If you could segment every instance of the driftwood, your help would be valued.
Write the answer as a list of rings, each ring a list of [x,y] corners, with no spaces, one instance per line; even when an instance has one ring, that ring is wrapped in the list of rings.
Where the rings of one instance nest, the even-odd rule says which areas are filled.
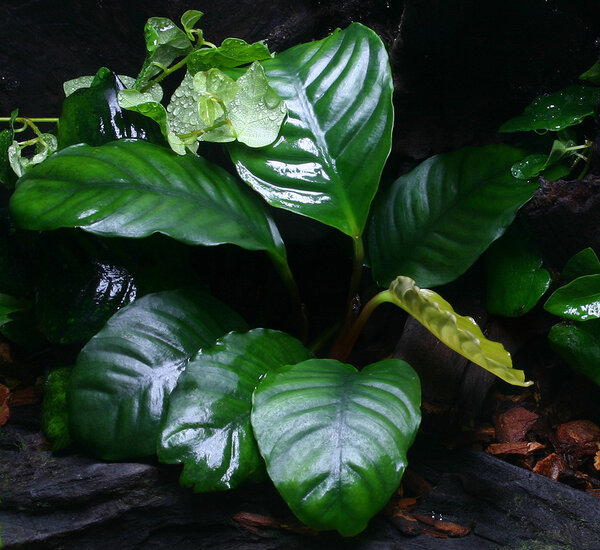
[[[600,543],[600,501],[594,497],[477,451],[470,450],[442,451],[420,440],[410,457],[411,468],[434,486],[418,498],[414,516],[437,523],[451,522],[466,528],[467,536],[447,538],[440,531],[410,536],[398,529],[389,514],[380,514],[374,518],[366,531],[353,539],[344,539],[332,533],[311,534],[303,530],[270,485],[253,485],[227,493],[196,495],[177,485],[177,468],[148,463],[105,463],[82,454],[53,455],[39,431],[19,420],[20,411],[0,433],[0,520],[3,549],[53,549],[120,550],[173,548],[178,550],[195,549],[288,549],[327,548],[429,550],[504,548],[556,548],[597,549]]]

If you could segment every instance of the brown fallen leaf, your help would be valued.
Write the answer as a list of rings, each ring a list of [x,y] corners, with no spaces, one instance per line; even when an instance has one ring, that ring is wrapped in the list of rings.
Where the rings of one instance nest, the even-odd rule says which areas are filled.
[[[545,449],[545,445],[538,442],[534,442],[518,441],[518,442],[490,444],[486,449],[486,453],[494,455],[509,455],[528,456],[541,449]]]
[[[539,418],[539,415],[521,406],[510,409],[498,415],[494,419],[494,424],[496,431],[496,438],[499,443],[515,442],[523,440],[528,432],[535,424]]]
[[[538,461],[533,468],[533,471],[557,482],[560,475],[567,470],[568,466],[563,458],[559,455],[555,453],[551,453],[551,454]]]
[[[232,519],[243,526],[253,530],[257,528],[280,529],[282,525],[278,521],[271,517],[249,512],[238,512],[232,516]]]
[[[409,512],[402,510],[397,510],[388,518],[391,522],[399,531],[408,536],[415,536],[421,533],[421,526],[415,517]]]
[[[429,529],[423,529],[424,532],[433,536],[456,537],[462,537],[467,536],[473,528],[460,525],[450,521],[444,520],[440,515],[432,513],[431,515],[413,513],[412,516],[422,523],[429,527],[433,528],[435,535],[431,533]]]
[[[577,458],[588,455],[594,455],[598,451],[598,447],[597,443],[600,442],[600,428],[593,422],[589,420],[576,420],[561,424],[556,430],[555,439],[555,447],[562,452],[568,453]]]
[[[407,488],[413,495],[419,496],[425,493],[433,488],[433,485],[429,482],[422,476],[415,471],[410,468],[406,468],[403,476],[402,481],[403,486]]]
[[[598,471],[600,471],[600,451],[598,451],[595,453],[594,462],[594,468]]]
[[[9,400],[11,394],[10,389],[6,386],[0,384],[0,426],[5,425],[8,420],[10,416]]]
[[[40,402],[41,398],[37,393],[34,386],[30,386],[19,390],[16,390],[11,393],[10,400],[10,405],[14,407],[35,404]]]

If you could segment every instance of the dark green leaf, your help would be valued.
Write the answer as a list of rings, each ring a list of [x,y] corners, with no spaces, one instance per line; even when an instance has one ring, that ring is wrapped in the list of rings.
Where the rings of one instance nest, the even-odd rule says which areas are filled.
[[[211,68],[232,68],[249,64],[255,61],[259,61],[270,59],[271,55],[267,46],[261,41],[249,44],[243,40],[236,38],[226,38],[219,48],[204,48],[195,50],[188,58],[187,64],[188,71],[193,75],[201,71],[205,71]]]
[[[231,333],[218,340],[214,347],[201,350],[187,366],[169,400],[168,412],[162,423],[162,433],[157,454],[162,462],[184,464],[181,480],[182,485],[192,487],[199,492],[234,488],[246,480],[264,477],[264,466],[251,428],[250,419],[252,395],[264,373],[276,371],[285,365],[294,364],[309,358],[311,354],[299,341],[284,333],[271,330],[257,329],[243,334]]]
[[[600,85],[600,59],[589,69],[582,74],[581,74],[579,78],[586,81],[590,82],[591,84]]]
[[[548,160],[548,156],[543,154],[535,154],[528,156],[524,159],[514,164],[511,168],[511,172],[514,177],[518,179],[527,180],[538,176],[547,166]]]
[[[422,287],[431,287],[452,281],[468,269],[488,246],[503,233],[513,220],[518,209],[531,198],[538,184],[513,178],[510,171],[512,164],[523,157],[523,151],[503,145],[491,145],[478,148],[466,148],[432,157],[419,165],[411,172],[401,177],[380,197],[374,206],[368,230],[369,255],[374,276],[379,285],[385,287],[399,274],[411,277]]]
[[[487,276],[487,309],[490,313],[510,317],[517,317],[525,314],[533,308],[549,287],[551,280],[550,273],[542,267],[542,257],[537,245],[529,233],[520,227],[511,226],[506,233],[490,246],[485,255]]]
[[[566,264],[561,274],[562,278],[569,281],[581,276],[600,274],[600,262],[595,252],[592,248],[588,247],[575,254]]]
[[[128,111],[121,108],[118,102],[118,91],[126,89],[119,79],[108,69],[102,67],[94,78],[94,81],[90,87],[78,89],[66,98],[63,104],[61,116],[59,120],[59,145],[61,149],[74,144],[83,143],[94,146],[103,144],[120,138],[141,138],[157,143],[164,143],[160,130],[155,122],[137,113]]]
[[[600,321],[591,321],[587,323],[573,325],[559,324],[553,326],[549,333],[550,342],[552,347],[574,370],[600,385]]]
[[[125,266],[121,263],[113,260],[104,243],[90,235],[69,232],[57,234],[42,234],[39,243],[40,248],[37,254],[36,311],[39,324],[49,341],[65,344],[77,342],[85,343],[103,327],[106,322],[116,311],[134,300],[138,293],[136,282]]]
[[[17,311],[20,311],[30,306],[27,300],[26,300],[5,294],[0,293],[0,326],[3,326],[11,321],[11,314]]]
[[[555,93],[539,96],[528,106],[522,114],[509,120],[502,125],[499,131],[505,132],[528,131],[532,130],[539,131],[547,130],[558,131],[573,125],[579,124],[585,117],[595,115],[600,97],[600,89],[582,85],[574,85]]]
[[[269,83],[285,101],[289,112],[287,121],[282,126],[279,139],[272,145],[256,150],[234,144],[228,147],[240,176],[271,204],[320,221],[352,236],[360,235],[364,228],[371,201],[377,189],[382,169],[390,151],[393,120],[392,94],[393,85],[386,49],[376,33],[355,22],[343,31],[339,31],[322,40],[296,46],[263,63]]]
[[[146,296],[117,312],[100,332],[90,340],[80,353],[73,371],[68,395],[70,430],[74,438],[97,455],[105,459],[121,459],[146,456],[155,454],[160,428],[160,423],[166,407],[166,401],[188,361],[200,348],[210,346],[220,337],[231,330],[245,330],[245,324],[235,313],[217,300],[207,295],[180,291],[167,291]]]
[[[370,518],[385,505],[398,486],[407,462],[406,454],[413,441],[420,422],[420,385],[417,375],[407,363],[393,358],[370,365],[359,373],[354,367],[332,360],[316,359],[302,362],[280,373],[268,373],[254,393],[252,423],[260,450],[265,460],[269,475],[292,510],[303,522],[316,529],[336,529],[344,536],[355,535],[365,528]]]
[[[185,32],[174,24],[173,20],[163,17],[151,17],[147,22],[144,28],[144,32],[146,47],[146,57],[144,63],[136,80],[135,89],[141,89],[147,85],[152,77],[158,75],[164,68],[168,68],[175,60],[186,55],[192,51],[193,47],[192,43]]]
[[[264,204],[226,171],[202,158],[190,155],[180,156],[165,148],[139,141],[117,141],[95,148],[84,145],[75,146],[64,150],[28,172],[19,182],[11,200],[11,213],[18,224],[29,229],[48,230],[60,227],[80,227],[93,233],[108,236],[142,237],[159,232],[189,244],[213,245],[230,243],[252,250],[264,250],[285,258],[285,249],[278,232]]]
[[[66,396],[68,386],[73,368],[72,366],[54,368],[48,376],[45,386],[44,393],[42,413],[42,429],[47,438],[53,442],[53,450],[58,451],[67,447],[71,444],[71,437],[69,429],[68,420],[67,400]]]
[[[549,297],[544,306],[545,309],[549,312],[567,319],[579,321],[585,321],[600,318],[600,274],[581,276],[566,285],[559,288]]]

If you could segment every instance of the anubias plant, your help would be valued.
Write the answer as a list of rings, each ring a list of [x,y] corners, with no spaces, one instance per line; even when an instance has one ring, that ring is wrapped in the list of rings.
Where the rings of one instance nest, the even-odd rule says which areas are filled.
[[[227,38],[220,47],[207,42],[194,26],[202,14],[193,10],[182,17],[182,29],[166,18],[150,18],[145,29],[147,57],[137,78],[118,77],[108,70],[69,82],[56,136],[39,132],[35,121],[13,115],[3,137],[20,177],[10,200],[10,219],[20,230],[5,233],[7,256],[28,246],[63,250],[52,239],[72,235],[76,253],[58,254],[63,264],[88,266],[94,299],[79,300],[62,319],[55,316],[72,302],[57,303],[56,296],[89,295],[82,291],[61,292],[69,277],[64,271],[51,279],[57,282],[49,293],[45,279],[31,282],[37,292],[3,286],[5,334],[21,310],[33,310],[47,337],[58,343],[86,341],[73,366],[51,372],[43,422],[59,448],[73,440],[103,459],[118,460],[157,455],[162,462],[183,464],[181,483],[198,491],[223,490],[269,476],[294,513],[311,527],[358,534],[398,487],[420,422],[420,383],[409,363],[395,359],[382,359],[359,370],[346,362],[363,325],[378,304],[389,302],[405,310],[454,350],[511,384],[527,385],[523,371],[513,369],[510,356],[500,343],[487,340],[472,318],[459,316],[439,294],[425,288],[456,280],[501,235],[536,189],[536,181],[513,178],[509,168],[526,153],[504,144],[470,148],[432,157],[378,193],[380,177],[391,148],[393,122],[392,79],[385,46],[374,32],[356,23],[327,37],[272,55],[264,44]],[[338,230],[353,243],[354,261],[345,316],[329,353],[304,345],[310,313],[305,311],[271,207],[287,210]],[[193,277],[172,277],[190,249],[224,244],[265,253],[289,290],[297,319],[295,337],[274,328],[249,327],[235,311],[208,293]],[[375,282],[382,288],[356,316],[356,297],[366,257]],[[203,156],[206,140],[225,144],[238,177]],[[159,82],[179,69],[186,73],[165,107]],[[25,145],[44,143],[37,158],[17,161]],[[21,122],[38,133],[28,142],[13,141]]]

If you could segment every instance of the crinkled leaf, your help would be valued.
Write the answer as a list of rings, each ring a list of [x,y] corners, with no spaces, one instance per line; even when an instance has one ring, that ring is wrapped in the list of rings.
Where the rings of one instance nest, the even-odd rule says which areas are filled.
[[[280,373],[268,373],[255,392],[252,413],[252,424],[271,479],[292,510],[304,522],[315,529],[336,529],[344,536],[355,535],[365,528],[371,517],[383,507],[397,488],[407,463],[406,454],[413,441],[420,422],[420,382],[414,370],[404,361],[390,359],[373,364],[358,372],[354,367],[333,360],[315,359],[302,362]]]
[[[600,321],[595,321],[574,325],[560,324],[553,326],[549,333],[549,338],[552,348],[577,372],[587,377],[600,386]]]
[[[265,76],[264,70],[260,64],[255,62],[237,81],[238,91],[228,106],[228,116],[238,141],[252,147],[263,147],[273,143],[276,139],[287,113],[286,105],[283,100],[269,84]]]
[[[517,317],[525,314],[533,308],[549,287],[551,280],[551,275],[546,269],[542,268],[542,257],[537,245],[530,235],[523,228],[511,226],[506,233],[490,246],[485,255],[487,276],[487,290],[486,303],[487,309],[490,313],[510,317]]]
[[[146,57],[144,63],[136,80],[135,88],[140,89],[147,85],[151,78],[161,72],[163,68],[167,68],[177,59],[186,55],[192,51],[193,46],[186,32],[181,29],[170,19],[163,17],[151,17],[147,22],[144,28],[144,32],[146,47]]]
[[[600,318],[600,274],[592,274],[579,277],[567,284],[559,288],[549,297],[544,306],[546,311],[564,318],[577,321],[586,321]]]
[[[145,296],[114,314],[104,328],[89,341],[78,356],[69,387],[68,400],[68,413],[72,437],[100,457],[106,459],[121,459],[148,456],[155,453],[160,429],[160,423],[166,408],[166,400],[190,358],[201,348],[210,346],[220,337],[232,330],[245,330],[245,324],[235,313],[222,303],[208,295],[181,291],[168,291]]]
[[[600,261],[591,246],[575,254],[566,264],[561,273],[562,278],[569,281],[581,276],[600,274]]]
[[[243,40],[236,38],[226,38],[219,48],[204,48],[195,50],[188,58],[187,65],[189,72],[193,75],[201,71],[205,71],[213,67],[220,68],[233,68],[249,64],[255,61],[261,61],[271,58],[271,54],[265,43],[261,41],[249,44]]]
[[[296,46],[263,63],[268,82],[285,102],[289,113],[281,129],[279,139],[272,145],[259,149],[252,149],[234,144],[229,145],[231,156],[242,179],[262,195],[271,205],[289,210],[337,228],[348,235],[356,236],[362,233],[373,197],[377,189],[382,169],[390,151],[393,120],[392,98],[393,86],[386,50],[379,37],[373,31],[355,22],[345,30],[336,32],[322,40]]]
[[[522,160],[514,164],[511,168],[511,172],[514,177],[518,179],[527,180],[531,178],[536,177],[547,167],[548,160],[548,156],[543,154],[536,154],[528,156]]]
[[[67,390],[71,376],[73,366],[54,368],[49,374],[45,384],[41,418],[42,424],[42,429],[47,438],[53,442],[53,450],[58,451],[68,447],[71,443],[71,438],[68,420],[67,397]]]
[[[472,318],[458,315],[453,309],[451,305],[439,295],[431,290],[419,288],[411,278],[399,276],[392,283],[389,290],[384,294],[386,301],[392,302],[406,311],[418,321],[448,347],[512,385],[529,386],[533,382],[525,382],[525,376],[523,371],[512,368],[512,359],[501,343],[488,340]]]
[[[63,103],[62,112],[59,121],[59,144],[61,148],[80,143],[85,143],[89,145],[100,145],[113,140],[125,138],[139,138],[162,144],[164,140],[155,122],[139,114],[122,109],[118,101],[118,93],[126,88],[117,76],[106,68],[101,68],[93,79],[90,87],[80,88],[67,97]]]
[[[429,158],[409,173],[399,178],[378,199],[373,208],[368,229],[368,251],[374,278],[380,286],[385,287],[399,274],[411,277],[422,287],[432,287],[450,282],[466,271],[493,241],[499,237],[512,222],[518,209],[533,196],[538,184],[515,179],[509,170],[515,162],[523,158],[523,151],[504,145],[490,145],[477,148],[465,148]]]
[[[190,155],[180,156],[165,148],[140,140],[120,140],[97,147],[80,145],[67,148],[28,172],[19,182],[10,202],[11,214],[17,223],[29,229],[48,230],[60,227],[80,227],[90,232],[107,236],[142,237],[159,232],[189,244],[214,245],[228,243],[252,250],[265,250],[280,257],[285,257],[285,249],[278,232],[264,204],[226,171],[200,157]]]
[[[168,412],[163,420],[158,450],[159,461],[170,463],[184,463],[181,485],[193,487],[198,492],[235,488],[244,481],[264,477],[264,466],[252,430],[250,419],[252,395],[264,373],[276,371],[285,365],[291,365],[310,358],[311,354],[299,341],[284,333],[271,330],[257,329],[244,334],[231,333],[218,340],[214,347],[202,349],[187,366],[169,400]]]
[[[41,135],[35,145],[35,153],[30,157],[23,156],[24,149],[17,141],[13,141],[12,145],[8,146],[8,158],[11,168],[18,177],[22,176],[34,166],[43,162],[46,158],[57,150],[58,146],[57,138],[52,134],[46,133]]]
[[[200,19],[204,14],[198,10],[187,10],[181,17],[180,21],[185,32],[190,40],[194,39],[194,31],[199,32],[198,29],[193,28]]]
[[[509,120],[502,125],[499,131],[505,132],[528,131],[532,130],[539,131],[547,130],[558,131],[573,125],[579,124],[584,118],[595,114],[600,98],[600,89],[582,85],[574,85],[557,92],[540,96],[527,106],[522,114]]]

